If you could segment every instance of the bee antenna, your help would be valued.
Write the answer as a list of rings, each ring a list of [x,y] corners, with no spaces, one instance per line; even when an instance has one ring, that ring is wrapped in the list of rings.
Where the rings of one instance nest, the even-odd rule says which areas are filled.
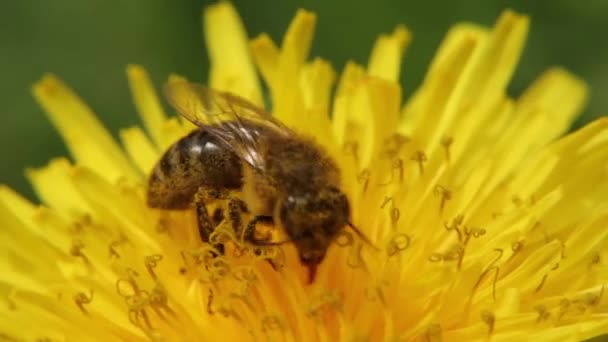
[[[363,234],[363,232],[352,223],[349,221],[347,221],[346,224],[355,232],[357,236],[363,240],[366,244],[374,249],[374,250],[379,251],[380,249],[373,244],[365,234]]]

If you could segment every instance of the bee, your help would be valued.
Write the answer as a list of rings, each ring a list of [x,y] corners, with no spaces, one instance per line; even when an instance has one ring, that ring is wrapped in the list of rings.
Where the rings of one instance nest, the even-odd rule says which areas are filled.
[[[228,215],[236,234],[242,233],[246,241],[255,246],[267,246],[293,243],[298,253],[301,264],[307,267],[309,283],[314,281],[318,265],[322,262],[328,249],[342,229],[349,226],[367,242],[362,233],[351,223],[349,201],[340,188],[340,171],[336,163],[313,139],[300,135],[277,120],[272,115],[241,97],[184,81],[174,81],[165,85],[164,94],[168,101],[179,114],[194,124],[197,128],[171,146],[158,161],[149,178],[147,200],[149,207],[164,209],[196,209],[201,239],[208,243],[210,235],[225,216],[220,212],[209,215],[206,205],[216,200],[226,200],[228,204]],[[256,237],[256,224],[263,222],[282,229],[287,237],[285,241],[270,241],[269,237]],[[243,223],[243,212],[253,219]],[[216,249],[223,254],[223,245],[217,245]]]

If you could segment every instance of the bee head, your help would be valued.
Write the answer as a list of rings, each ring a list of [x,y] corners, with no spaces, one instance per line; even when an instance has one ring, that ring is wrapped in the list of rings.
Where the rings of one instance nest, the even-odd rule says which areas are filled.
[[[289,195],[280,203],[279,212],[280,220],[287,234],[296,247],[299,253],[300,260],[304,265],[308,266],[311,273],[309,280],[313,280],[316,267],[323,259],[329,246],[341,229],[348,224],[349,216],[349,206],[347,197],[335,187],[326,187],[315,191]]]

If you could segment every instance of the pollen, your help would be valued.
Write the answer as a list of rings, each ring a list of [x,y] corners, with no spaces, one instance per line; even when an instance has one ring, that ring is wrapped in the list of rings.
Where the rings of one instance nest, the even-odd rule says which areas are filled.
[[[49,341],[80,340],[172,341],[257,340],[296,341],[369,341],[580,340],[608,333],[607,271],[608,177],[608,119],[599,119],[570,134],[568,129],[585,104],[588,91],[583,82],[560,67],[549,68],[519,96],[511,98],[506,90],[522,51],[529,24],[528,17],[508,10],[501,14],[492,28],[460,23],[449,29],[417,91],[405,97],[399,85],[401,62],[413,35],[402,24],[375,40],[366,66],[350,61],[338,72],[323,58],[309,58],[317,16],[303,9],[296,13],[281,42],[275,42],[266,34],[250,38],[233,5],[223,1],[204,10],[204,30],[211,63],[208,87],[238,95],[261,107],[268,95],[273,116],[295,131],[312,138],[339,164],[341,187],[348,196],[353,224],[361,233],[344,228],[338,235],[318,269],[314,283],[310,284],[292,244],[253,246],[227,222],[221,210],[210,210],[217,224],[206,243],[202,243],[195,210],[157,210],[146,205],[147,176],[166,149],[195,127],[167,111],[144,67],[130,64],[126,72],[134,104],[143,125],[120,130],[120,144],[103,126],[91,108],[55,75],[45,75],[33,88],[34,95],[65,142],[70,155],[25,172],[41,202],[34,204],[4,185],[0,186],[0,243],[5,256],[0,261],[0,339]],[[260,224],[253,233],[258,240],[280,241],[276,226]],[[182,76],[170,75],[170,83],[187,79]]]

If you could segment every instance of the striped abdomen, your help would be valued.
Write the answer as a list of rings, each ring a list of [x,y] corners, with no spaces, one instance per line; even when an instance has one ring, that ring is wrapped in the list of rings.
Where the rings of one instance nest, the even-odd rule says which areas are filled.
[[[147,198],[149,207],[168,209],[184,209],[190,207],[194,196],[200,187],[206,187],[212,189],[240,189],[242,185],[242,166],[238,157],[203,129],[198,129],[178,141],[167,150],[152,171],[149,180]]]

